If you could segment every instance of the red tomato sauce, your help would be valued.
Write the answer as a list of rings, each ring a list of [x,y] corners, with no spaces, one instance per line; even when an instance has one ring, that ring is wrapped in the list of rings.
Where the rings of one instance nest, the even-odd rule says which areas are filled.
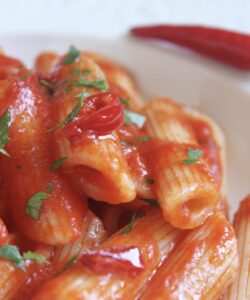
[[[221,161],[220,151],[220,147],[219,146],[215,141],[212,129],[211,128],[208,123],[202,120],[198,119],[190,118],[189,121],[194,132],[198,142],[202,148],[204,150],[205,150],[208,156],[208,162],[210,170],[212,174],[218,183],[221,184],[223,172]]]

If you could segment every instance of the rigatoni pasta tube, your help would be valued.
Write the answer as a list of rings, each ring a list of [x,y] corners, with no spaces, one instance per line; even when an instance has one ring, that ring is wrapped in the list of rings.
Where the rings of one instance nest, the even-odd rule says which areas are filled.
[[[75,265],[59,276],[44,285],[32,300],[60,300],[79,299],[83,300],[92,299],[123,299],[130,300],[134,299],[138,292],[146,283],[150,277],[154,273],[157,266],[164,257],[169,255],[176,245],[186,234],[179,230],[175,229],[164,220],[159,209],[154,209],[143,217],[137,219],[131,231],[127,235],[120,232],[112,236],[98,249],[107,250],[113,248],[129,247],[135,245],[139,247],[145,264],[145,269],[141,271],[135,276],[128,274],[120,274],[118,273],[110,274],[110,268],[104,268],[105,275],[101,275],[90,270],[86,267],[81,265]]]
[[[89,250],[98,246],[104,242],[106,238],[106,232],[100,219],[95,216],[95,215],[89,210],[84,220],[83,228],[79,239],[75,242],[66,244],[62,246],[55,247],[51,263],[55,269],[60,271],[70,260],[79,258],[81,254]]]
[[[50,170],[51,165],[49,140],[46,126],[49,118],[48,111],[48,102],[41,93],[37,77],[33,74],[28,74],[23,80],[21,75],[26,71],[22,69],[19,74],[11,79],[1,102],[0,113],[1,117],[8,110],[10,116],[9,133],[10,143],[5,147],[10,157],[1,155],[0,160],[0,171],[4,177],[6,184],[8,198],[10,202],[10,211],[15,222],[24,235],[35,241],[52,245],[60,245],[75,240],[79,237],[81,231],[86,210],[86,205],[84,197],[79,197],[66,180],[56,171]],[[31,206],[32,213],[28,214],[27,209],[29,202],[33,197],[35,207]],[[41,194],[45,199],[37,207],[37,201]],[[48,183],[53,188],[48,192]]]
[[[155,191],[160,205],[163,211],[164,217],[173,225],[179,228],[186,229],[192,229],[203,223],[208,216],[215,210],[216,205],[219,195],[219,190],[214,180],[207,167],[205,154],[202,154],[196,162],[189,164],[184,163],[188,155],[188,151],[194,151],[200,149],[197,145],[194,149],[193,145],[170,143],[159,143],[154,146],[151,153],[153,162],[154,184]]]
[[[238,265],[237,244],[233,228],[221,213],[218,213],[208,218],[202,226],[190,232],[185,239],[173,252],[170,257],[165,260],[145,289],[140,298],[141,300],[162,299],[174,300],[183,299],[192,299],[213,300],[218,299],[223,291],[232,281],[236,273]]]
[[[236,279],[230,287],[225,298],[229,300],[246,300],[250,299],[250,282],[249,271],[250,249],[250,195],[241,202],[240,207],[238,211],[235,216],[234,222],[234,226],[238,243],[238,248],[240,260],[240,264]]]
[[[171,142],[182,143],[197,144],[197,142],[192,129],[187,120],[180,106],[172,101],[166,98],[156,98],[147,103],[143,108],[142,111],[147,117],[147,120],[145,125],[148,132],[151,136],[159,138],[163,140]]]
[[[179,106],[165,99],[156,99],[147,104],[144,110],[148,118],[146,124],[147,129],[152,136],[165,140],[165,142],[157,143],[150,151],[149,156],[151,155],[155,184],[155,192],[166,219],[173,225],[179,228],[186,229],[192,229],[203,223],[208,216],[214,211],[220,195],[218,187],[208,167],[206,155],[198,145],[190,127],[184,115]],[[194,160],[190,159],[189,155],[190,151],[194,152],[198,151],[201,155]]]
[[[134,79],[131,73],[123,66],[103,56],[93,52],[84,52],[84,55],[93,59],[101,68],[104,72],[106,76],[112,90],[117,88],[120,92],[120,86],[122,91],[123,90],[129,98],[129,106],[134,110],[138,110],[143,104],[143,100],[139,97],[138,88]]]
[[[119,137],[112,133],[104,135],[96,139],[93,132],[94,138],[89,138],[83,139],[77,143],[73,143],[68,139],[63,130],[60,128],[55,132],[58,150],[58,157],[64,156],[68,157],[64,164],[64,169],[72,179],[79,190],[94,199],[108,202],[112,204],[132,201],[136,195],[135,186],[130,176],[126,160],[122,153]],[[100,68],[95,64],[93,60],[81,55],[79,60],[70,65],[59,64],[58,69],[53,76],[56,86],[56,90],[55,94],[51,99],[51,103],[54,114],[54,125],[64,121],[70,113],[77,103],[76,96],[82,93],[93,95],[100,93],[100,89],[105,89],[106,80],[104,75]],[[72,69],[79,70],[80,74],[85,70],[89,71],[88,75],[78,75],[70,73]],[[102,86],[93,87],[98,81]],[[86,107],[86,114],[90,113]],[[72,81],[66,81],[70,77]]]

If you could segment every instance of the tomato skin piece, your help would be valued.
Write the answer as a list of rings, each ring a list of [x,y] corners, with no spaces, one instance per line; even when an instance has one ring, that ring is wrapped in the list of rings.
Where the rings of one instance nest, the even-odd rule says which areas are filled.
[[[109,249],[99,249],[90,251],[82,255],[81,259],[80,259],[82,263],[98,274],[102,274],[113,273],[115,274],[126,273],[134,275],[145,268],[144,261],[143,263],[141,252],[138,246],[129,246],[125,247],[116,247]]]
[[[124,112],[123,106],[120,102],[118,98],[114,93],[106,92],[102,93],[88,97],[84,102],[84,106],[79,114],[75,118],[73,121],[67,124],[64,130],[66,136],[70,139],[80,137],[84,135],[90,134],[101,135],[105,135],[111,132],[119,127],[123,124]]]

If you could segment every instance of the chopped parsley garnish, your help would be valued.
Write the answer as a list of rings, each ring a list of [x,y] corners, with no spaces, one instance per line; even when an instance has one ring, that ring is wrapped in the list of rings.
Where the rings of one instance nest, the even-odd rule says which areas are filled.
[[[135,124],[137,127],[142,128],[146,120],[146,117],[137,113],[126,110],[124,110],[124,124],[127,125],[131,123]]]
[[[21,255],[18,248],[14,245],[6,244],[0,247],[0,257],[1,257],[10,261],[16,265],[17,267],[23,271],[26,271],[24,263],[25,260],[31,260],[40,263],[49,263],[43,256],[37,253],[29,251],[24,253]]]
[[[145,137],[139,137],[133,138],[137,141],[144,142],[147,142],[151,140],[151,137],[147,136],[143,136]]]
[[[26,261],[26,259],[40,263],[44,263],[48,264],[49,262],[45,257],[39,254],[34,252],[29,251],[24,253],[23,254],[23,259],[25,259]]]
[[[80,53],[80,51],[76,48],[74,46],[70,46],[70,48],[66,56],[63,61],[63,63],[64,65],[71,64],[79,57]]]
[[[24,73],[18,77],[21,79],[24,79],[28,77],[30,74],[29,72],[25,72],[27,73]]]
[[[144,178],[145,183],[149,184],[153,184],[154,182],[155,181],[151,178],[145,177],[147,178]]]
[[[55,161],[51,166],[50,168],[51,170],[55,170],[61,166],[63,162],[68,158],[66,157],[61,157]]]
[[[134,146],[133,143],[125,141],[121,141],[120,144],[124,146]]]
[[[16,246],[8,244],[6,244],[0,247],[0,257],[1,257],[10,261],[16,265],[17,267],[23,271],[25,271],[25,268],[22,256],[21,255],[18,248]]]
[[[47,81],[43,79],[42,79],[38,81],[50,91],[48,92],[53,92],[53,85]]]
[[[37,220],[39,217],[40,209],[42,205],[44,200],[45,200],[50,196],[49,193],[45,192],[39,192],[35,194],[27,201],[25,211],[28,216],[35,220]]]
[[[91,87],[97,89],[95,90],[103,91],[107,91],[108,89],[108,85],[106,81],[102,79],[98,79],[92,80],[93,81],[83,79],[79,79],[74,82],[74,85],[77,86]]]
[[[198,149],[190,149],[192,148],[188,149],[187,154],[188,158],[184,160],[183,159],[183,163],[189,165],[187,164],[192,164],[197,162],[202,154],[203,153],[202,150]]]
[[[76,68],[72,68],[71,71],[72,74],[79,76],[81,74],[81,70],[80,70]]]
[[[51,183],[47,183],[47,189],[48,193],[51,193],[53,189],[53,184]]]
[[[48,128],[48,132],[55,130],[66,125],[74,119],[79,112],[83,106],[83,101],[84,103],[85,98],[89,96],[89,93],[85,92],[80,92],[74,97],[78,100],[76,105],[69,114],[64,120],[53,127],[49,129]]]
[[[151,199],[142,199],[143,201],[149,204],[154,207],[159,207],[159,203],[155,200]]]
[[[123,229],[122,229],[121,233],[123,234],[127,234],[130,233],[133,228],[137,214],[137,211],[135,211],[132,216],[131,220],[127,226]]]
[[[129,103],[130,100],[129,97],[124,98],[120,96],[119,97],[119,101],[124,105],[128,107],[129,107],[130,104]]]
[[[87,75],[91,73],[91,70],[87,69],[83,69],[82,72],[83,75]]]
[[[8,134],[8,127],[10,119],[10,114],[8,110],[7,111],[0,119],[0,153],[2,153],[4,155],[9,156],[9,154],[3,148],[7,145],[10,140]]]
[[[73,255],[69,260],[64,266],[62,270],[63,271],[67,269],[73,264],[76,262],[77,258],[78,255]]]

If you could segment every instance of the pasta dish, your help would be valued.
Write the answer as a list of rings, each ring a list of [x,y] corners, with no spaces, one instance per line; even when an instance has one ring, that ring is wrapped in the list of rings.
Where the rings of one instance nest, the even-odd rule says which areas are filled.
[[[18,59],[0,53],[0,300],[93,300],[122,299],[126,300],[177,299],[231,299],[249,299],[248,266],[250,250],[246,250],[248,236],[250,196],[242,202],[233,226],[228,219],[228,211],[226,181],[225,144],[222,132],[213,120],[192,108],[181,105],[167,98],[156,98],[146,102],[142,101],[135,79],[126,68],[96,53],[82,52],[72,46],[66,54],[60,55],[53,52],[43,52],[37,56],[33,69],[29,69]]]

